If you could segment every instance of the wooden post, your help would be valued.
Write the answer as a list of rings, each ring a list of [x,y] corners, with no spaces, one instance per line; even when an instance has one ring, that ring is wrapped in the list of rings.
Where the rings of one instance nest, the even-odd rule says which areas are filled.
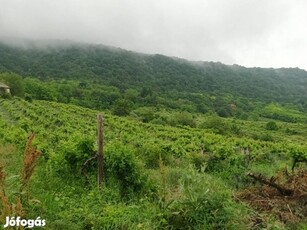
[[[98,145],[97,159],[98,165],[98,187],[101,187],[103,182],[104,182],[104,171],[103,154],[103,118],[101,113],[99,113],[97,117],[98,123],[97,143]]]

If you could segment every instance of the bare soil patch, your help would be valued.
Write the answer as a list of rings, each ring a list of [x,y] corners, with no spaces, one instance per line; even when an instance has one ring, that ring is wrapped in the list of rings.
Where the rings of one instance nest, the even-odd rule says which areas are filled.
[[[259,211],[264,213],[273,215],[281,221],[286,224],[295,224],[305,222],[307,222],[307,170],[299,170],[290,174],[286,171],[281,172],[275,177],[267,179],[261,175],[256,175],[261,178],[268,181],[263,181],[253,178],[260,183],[259,185],[251,188],[246,189],[240,192],[236,195],[238,199],[247,203],[252,207]],[[290,194],[286,194],[282,192],[275,187],[270,184],[270,182],[277,185],[286,190],[291,192]]]

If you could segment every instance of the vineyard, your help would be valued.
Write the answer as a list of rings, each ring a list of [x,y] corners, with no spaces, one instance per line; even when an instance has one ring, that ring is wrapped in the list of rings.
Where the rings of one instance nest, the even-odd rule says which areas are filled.
[[[250,202],[249,197],[263,199],[256,190],[266,185],[249,177],[248,173],[260,174],[267,178],[283,174],[292,174],[293,178],[297,169],[291,172],[293,159],[305,159],[305,146],[300,143],[304,138],[303,131],[287,139],[283,133],[287,129],[297,129],[306,125],[294,123],[282,123],[285,128],[273,133],[280,141],[261,140],[253,135],[218,135],[211,129],[192,128],[187,126],[174,127],[140,122],[132,118],[124,118],[111,115],[108,111],[103,112],[104,122],[104,145],[106,180],[102,190],[98,189],[96,183],[96,162],[91,162],[84,167],[84,163],[93,156],[97,150],[96,137],[96,116],[100,112],[72,105],[45,101],[28,102],[22,99],[14,99],[0,99],[0,117],[1,165],[6,178],[3,184],[8,199],[13,203],[16,198],[18,178],[22,165],[22,154],[28,135],[33,132],[35,136],[33,144],[41,153],[38,159],[30,184],[28,202],[23,202],[24,214],[28,219],[39,216],[46,219],[46,229],[193,229],[201,229],[205,227],[209,229],[281,229],[302,227],[305,220],[303,198],[306,194],[306,189],[300,180],[300,204],[295,204],[295,213],[290,207],[282,212],[291,215],[293,218],[281,218],[277,215],[272,215],[259,205]],[[255,126],[249,133],[260,132],[256,127],[264,125],[265,121],[253,122],[243,121],[237,125],[244,130]],[[293,203],[279,202],[273,187],[275,200],[282,210]],[[283,183],[287,176],[281,176],[279,185]],[[304,163],[298,163],[299,168],[304,167]],[[268,203],[272,201],[266,197]]]

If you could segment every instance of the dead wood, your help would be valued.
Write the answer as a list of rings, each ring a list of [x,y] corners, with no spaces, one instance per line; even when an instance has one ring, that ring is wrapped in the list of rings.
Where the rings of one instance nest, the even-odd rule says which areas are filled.
[[[87,169],[87,165],[94,160],[98,158],[96,157],[99,155],[95,154],[94,156],[86,160],[83,164],[80,171],[81,171],[81,175],[82,174],[87,178],[88,178]]]
[[[252,173],[248,173],[248,177],[249,176],[255,180],[272,187],[278,190],[278,191],[281,195],[285,195],[288,196],[292,195],[294,191],[290,189],[284,187],[276,183],[275,182],[274,178],[268,179],[264,176],[260,174],[257,175]]]

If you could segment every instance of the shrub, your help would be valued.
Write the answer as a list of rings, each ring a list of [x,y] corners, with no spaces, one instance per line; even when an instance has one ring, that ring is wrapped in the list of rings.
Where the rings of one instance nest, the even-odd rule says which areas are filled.
[[[84,140],[79,140],[74,146],[70,146],[73,148],[69,149],[66,149],[65,154],[64,152],[65,159],[67,163],[70,167],[71,169],[75,169],[80,168],[83,163],[87,160],[94,155],[93,144],[94,144],[92,140],[88,139],[82,139]]]
[[[208,153],[194,152],[193,153],[189,153],[187,157],[188,157],[189,162],[191,162],[194,167],[198,170],[201,170],[202,167],[206,166],[208,161],[210,157]]]
[[[105,154],[105,163],[107,175],[107,178],[113,177],[119,184],[121,194],[123,198],[128,198],[132,195],[143,194],[141,193],[146,192],[147,188],[151,188],[146,174],[144,174],[144,168],[140,161],[135,157],[134,151],[130,148],[121,144],[117,143],[107,147]]]
[[[29,102],[32,102],[33,100],[32,96],[30,94],[26,93],[25,96],[25,100]]]
[[[278,130],[278,127],[276,123],[277,122],[271,121],[266,124],[266,129],[269,130]]]
[[[196,123],[194,118],[193,118],[192,114],[186,111],[182,111],[184,112],[178,112],[171,116],[170,120],[170,124],[173,126],[181,125],[184,126],[196,127]]]
[[[70,140],[64,142],[60,142],[57,149],[54,154],[50,153],[48,157],[50,159],[49,163],[54,170],[62,175],[64,173],[69,173],[69,175],[80,176],[81,168],[84,162],[95,155],[94,144],[94,140],[88,138],[84,138],[78,135],[74,135],[76,136],[72,136]],[[87,172],[93,171],[95,167],[96,161],[92,161],[87,167]],[[70,173],[73,172],[73,174]]]
[[[134,110],[135,114],[138,116],[141,121],[146,123],[149,122],[155,118],[155,108],[149,107],[141,107],[136,110]]]
[[[229,132],[230,128],[231,128],[229,124],[227,123],[221,118],[217,116],[209,116],[211,117],[207,117],[205,121],[200,125],[200,128],[211,129],[216,133],[221,134],[225,134]]]
[[[124,99],[118,99],[114,104],[113,109],[112,107],[112,112],[114,115],[121,116],[125,116],[129,115],[133,104],[131,101]]]
[[[171,163],[172,157],[170,151],[166,148],[168,147],[163,147],[155,143],[145,143],[140,147],[138,151],[138,155],[140,155],[145,163],[145,166],[148,168],[158,168],[159,166],[159,162],[160,156],[165,164],[168,165]]]

